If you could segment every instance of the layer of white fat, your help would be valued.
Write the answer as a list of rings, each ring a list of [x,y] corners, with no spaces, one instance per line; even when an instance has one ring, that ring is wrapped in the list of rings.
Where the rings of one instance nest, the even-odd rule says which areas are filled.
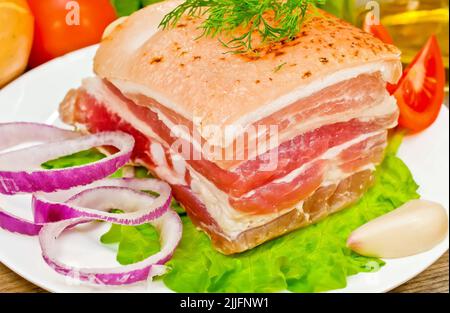
[[[148,124],[136,117],[134,113],[128,108],[127,104],[114,94],[111,91],[103,82],[101,78],[95,77],[90,77],[92,78],[87,78],[82,81],[82,89],[90,95],[99,102],[105,105],[109,111],[116,114],[129,123],[136,129],[150,137],[157,139],[161,141],[162,140],[153,130]]]
[[[166,146],[164,140],[158,136],[148,124],[137,118],[133,112],[131,112],[125,102],[112,93],[106,86],[101,79],[95,77],[84,79],[83,81],[82,88],[89,94],[93,96],[96,100],[105,105],[109,111],[119,116],[125,121],[131,125],[137,130],[149,138],[153,139],[148,152],[151,156],[156,165],[155,171],[158,176],[173,185],[188,185],[185,180],[186,168],[184,159],[179,155],[175,154],[171,154],[172,158],[172,162],[174,170],[171,170],[165,155],[163,145],[164,145],[167,150],[171,148]]]
[[[362,121],[369,121],[381,117],[390,115],[398,110],[395,98],[387,93],[376,104],[368,109],[364,108],[341,113],[331,116],[320,116],[308,119],[302,123],[298,123],[292,126],[289,131],[282,134],[270,134],[270,131],[258,133],[254,133],[260,137],[266,137],[268,132],[269,135],[278,136],[275,147],[281,143],[290,140],[299,135],[309,130],[319,128],[325,125],[341,122],[346,122],[355,119]],[[172,121],[162,112],[155,108],[147,108],[157,114],[159,120],[163,123],[170,129],[174,136],[182,139],[187,142],[192,143],[194,149],[201,153],[202,149],[202,144],[199,139],[192,136],[188,128],[177,125]],[[263,147],[254,145],[254,149],[247,152],[246,159],[253,159],[273,148],[271,144],[276,141],[271,142],[269,137],[266,141],[267,144]],[[201,156],[213,162],[216,161],[207,155]],[[239,163],[228,169],[232,171],[241,164]],[[397,126],[395,122],[387,128]],[[254,138],[250,137],[245,140],[257,140]],[[134,100],[132,95],[128,96]],[[210,148],[214,151],[214,146]]]
[[[309,96],[323,89],[336,84],[356,77],[363,74],[371,74],[381,72],[383,80],[388,80],[390,76],[391,66],[390,61],[378,61],[351,68],[343,69],[318,79],[305,86],[303,86],[273,101],[261,105],[259,109],[244,116],[234,122],[228,135],[224,137],[223,132],[217,132],[211,133],[209,138],[205,138],[210,145],[219,146],[224,148],[230,145],[236,137],[240,136],[248,126],[292,104],[301,99]],[[110,79],[110,82],[114,84],[123,94],[140,94],[153,99],[180,115],[189,120],[193,121],[195,127],[200,131],[200,127],[207,127],[210,126],[203,121],[201,116],[192,116],[192,112],[186,112],[180,108],[180,106],[165,96],[148,87],[145,87],[137,83],[129,81],[117,79]]]
[[[158,118],[167,128],[171,130],[171,135],[172,135],[185,141],[192,144],[194,149],[201,152],[202,150],[202,144],[200,138],[196,138],[192,136],[189,129],[183,125],[177,125],[171,120],[162,112],[156,108],[152,108],[148,107],[148,109],[157,114]],[[134,101],[133,95],[125,95]]]
[[[203,176],[191,168],[190,167],[191,183],[190,188],[194,194],[205,206],[209,214],[211,215],[221,228],[224,236],[231,240],[235,239],[239,234],[246,230],[254,228],[263,225],[292,210],[291,207],[280,212],[262,215],[251,215],[234,209],[229,203],[229,197],[226,193],[219,189],[211,182]],[[302,210],[302,205],[296,207]]]
[[[292,207],[276,213],[257,215],[250,214],[236,210],[229,203],[229,195],[216,187],[213,183],[196,171],[188,166],[191,176],[191,188],[193,192],[204,204],[207,209],[209,214],[215,219],[222,229],[226,237],[231,240],[235,239],[239,234],[245,231],[268,223],[293,210],[303,211],[303,200]],[[326,170],[321,187],[337,184],[341,181],[357,172],[363,171],[368,169],[375,170],[375,164],[367,164],[352,173],[346,173],[341,170],[336,162],[331,162]],[[383,133],[385,131],[380,131],[362,135],[354,139],[339,146],[330,149],[316,160],[323,159],[323,160],[335,158],[345,149],[366,139]],[[314,162],[312,161],[291,172],[284,177],[274,182],[289,182],[300,174],[310,166]],[[251,191],[244,196],[250,197],[255,192]]]
[[[366,121],[390,115],[394,113],[398,110],[397,104],[395,98],[387,93],[379,98],[376,104],[368,108],[367,107],[359,108],[333,115],[315,116],[300,123],[297,121],[293,122],[289,127],[289,131],[281,135],[283,142],[309,130],[320,128],[321,126],[333,124],[341,122],[346,122],[355,119]]]
[[[362,122],[369,122],[377,118],[381,118],[395,114],[398,110],[396,99],[392,96],[386,94],[377,105],[369,108],[364,108],[360,110],[354,110],[347,112],[345,112],[331,116],[322,116],[309,119],[302,123],[298,123],[290,128],[289,131],[282,134],[278,134],[278,143],[282,143],[292,139],[310,130],[318,129],[323,126],[338,123],[347,122],[356,119]],[[255,151],[248,151],[248,159],[254,159],[259,155],[267,151],[269,149],[263,150],[259,149],[259,145]],[[238,163],[227,169],[232,171],[239,167],[241,163]],[[393,121],[391,125],[386,126],[387,129],[395,127],[397,125],[397,121]]]
[[[325,160],[336,158],[341,152],[350,147],[367,139],[375,136],[380,135],[385,132],[384,130],[380,131],[364,134],[344,143],[341,145],[328,149],[324,154],[319,157]],[[306,169],[301,167],[295,170],[294,170],[288,174],[284,177],[274,180],[275,183],[289,183],[293,181],[297,177]]]

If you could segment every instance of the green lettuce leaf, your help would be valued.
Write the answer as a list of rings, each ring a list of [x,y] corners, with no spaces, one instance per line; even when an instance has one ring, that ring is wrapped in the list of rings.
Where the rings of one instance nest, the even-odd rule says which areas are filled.
[[[97,149],[93,148],[88,150],[78,152],[74,154],[66,156],[53,160],[48,161],[40,165],[45,169],[58,169],[84,165],[98,161],[104,158],[106,156]],[[122,177],[122,169],[120,169],[110,176],[112,178],[118,178]]]
[[[41,165],[45,169],[58,169],[71,167],[84,165],[90,163],[103,159],[106,156],[100,152],[96,149],[91,149],[83,151],[67,156],[61,157],[61,158],[49,161]]]
[[[162,0],[111,0],[111,2],[116,11],[119,16],[127,16],[140,9],[145,6],[159,2],[164,1]]]
[[[112,224],[108,232],[101,236],[100,242],[107,245],[116,244],[118,243],[116,260],[121,264],[124,265],[132,264],[145,259],[154,254],[160,251],[161,246],[160,245],[159,233],[153,225],[149,224],[145,224],[138,226],[129,226],[114,224]],[[123,210],[113,209],[112,208],[111,213],[123,213]]]
[[[103,235],[99,240],[104,244],[114,244],[118,243],[117,255],[116,259],[120,264],[125,265],[132,264],[145,259],[154,254],[160,251],[160,247],[159,234],[155,227],[150,224],[144,224],[136,227],[130,226],[125,226],[113,224],[108,232]]]
[[[278,238],[239,255],[225,256],[215,251],[206,235],[196,229],[187,217],[183,218],[183,238],[172,259],[167,264],[172,270],[162,278],[164,282],[170,289],[179,292],[273,292],[287,290],[294,292],[319,292],[346,287],[347,277],[362,272],[377,271],[384,263],[378,259],[360,256],[346,247],[346,240],[350,233],[363,224],[396,208],[405,202],[420,197],[417,193],[418,187],[406,165],[394,154],[401,139],[401,135],[388,148],[386,158],[376,171],[376,183],[357,204],[327,218],[319,223]]]

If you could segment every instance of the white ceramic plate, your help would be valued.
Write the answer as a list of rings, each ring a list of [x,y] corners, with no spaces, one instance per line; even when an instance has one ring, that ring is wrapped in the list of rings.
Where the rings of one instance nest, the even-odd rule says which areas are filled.
[[[0,91],[0,122],[23,121],[41,122],[63,126],[59,120],[57,111],[58,105],[69,89],[78,87],[83,78],[92,75],[92,60],[96,47],[90,47],[55,60],[27,73],[19,79]],[[449,109],[444,108],[435,124],[423,133],[407,138],[400,149],[400,157],[407,163],[420,187],[420,193],[423,198],[441,202],[448,210],[449,204]],[[110,288],[80,284],[57,274],[42,261],[38,239],[9,233],[0,229],[0,261],[8,267],[26,279],[47,290],[57,292],[93,292],[97,291],[144,292],[159,292],[170,291],[161,283],[143,283],[131,286]],[[384,292],[392,289],[409,280],[424,270],[439,258],[448,249],[449,243],[448,238],[432,250],[415,256],[393,260],[387,260],[387,264],[378,273],[360,274],[348,278],[348,287],[337,292]],[[59,246],[66,262],[75,266],[112,266],[116,265],[114,248],[108,249],[101,245],[98,239],[108,225],[85,225],[63,236]],[[31,218],[29,196],[16,196],[12,197],[0,197],[0,206],[20,216]]]

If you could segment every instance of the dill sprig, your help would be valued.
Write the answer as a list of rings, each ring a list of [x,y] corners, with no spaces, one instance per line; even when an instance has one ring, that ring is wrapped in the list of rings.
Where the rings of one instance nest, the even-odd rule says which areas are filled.
[[[256,34],[260,35],[258,39],[262,42],[277,42],[286,39],[291,39],[298,34],[311,6],[314,7],[320,4],[324,4],[325,0],[186,0],[163,18],[160,25],[164,29],[175,27],[183,16],[188,16],[197,17],[204,16],[205,18],[200,27],[202,31],[201,37],[205,36],[210,37],[218,37],[222,44],[236,52],[240,53],[253,50],[253,46]],[[222,40],[223,35],[227,36],[232,39]],[[240,32],[236,32],[236,30],[244,30]],[[270,14],[271,20],[267,19]]]

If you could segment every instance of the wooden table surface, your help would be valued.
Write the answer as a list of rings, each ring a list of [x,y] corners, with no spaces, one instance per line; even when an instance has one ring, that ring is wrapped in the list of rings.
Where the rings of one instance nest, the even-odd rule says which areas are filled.
[[[413,279],[394,290],[392,292],[407,293],[449,293],[449,254],[447,251],[435,264]],[[22,278],[8,269],[4,265],[0,263],[0,292],[34,292],[41,293],[45,291]]]

